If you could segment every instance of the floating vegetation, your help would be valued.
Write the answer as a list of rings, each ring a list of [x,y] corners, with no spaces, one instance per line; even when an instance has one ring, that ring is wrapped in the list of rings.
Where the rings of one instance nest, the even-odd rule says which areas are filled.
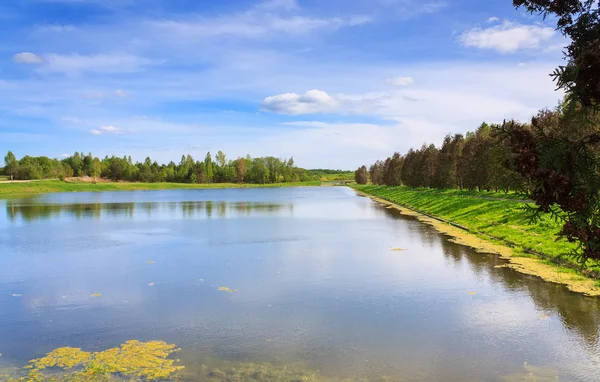
[[[238,292],[238,290],[232,289],[228,287],[218,287],[218,290],[223,292],[232,293]]]
[[[91,297],[99,297],[102,295],[99,293],[94,293],[89,296]]]
[[[407,251],[405,250],[407,249],[400,248],[391,248],[390,251],[397,252]]]
[[[77,348],[66,347],[57,349],[38,359],[34,359],[24,368],[29,370],[27,376],[6,380],[12,382],[73,381],[107,381],[115,378],[133,380],[161,380],[173,378],[185,367],[176,364],[180,360],[168,359],[170,355],[178,351],[175,345],[171,345],[161,341],[140,342],[132,339],[119,347],[99,352],[87,352]]]

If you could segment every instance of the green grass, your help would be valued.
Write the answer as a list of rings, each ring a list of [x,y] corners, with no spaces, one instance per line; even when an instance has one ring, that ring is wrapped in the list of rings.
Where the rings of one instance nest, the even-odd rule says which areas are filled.
[[[560,231],[562,224],[551,219],[549,215],[542,216],[541,221],[531,224],[528,214],[522,208],[525,202],[521,195],[515,194],[492,193],[472,191],[450,190],[416,189],[404,187],[389,187],[366,185],[353,185],[356,189],[365,193],[454,222],[465,227],[474,232],[488,234],[513,243],[520,247],[539,252],[553,259],[567,261],[573,265],[578,266],[573,260],[565,256],[575,248],[574,244],[561,240],[557,241],[556,233]],[[591,271],[600,272],[600,264],[596,263],[586,265]]]
[[[28,183],[0,183],[0,198],[19,197],[25,197],[45,193],[68,192],[90,192],[113,191],[152,190],[185,189],[207,189],[230,188],[256,188],[267,187],[271,188],[280,187],[311,186],[321,186],[319,181],[291,183],[283,183],[259,185],[253,184],[232,184],[228,183],[208,184],[191,184],[169,183],[99,183],[95,184],[91,183],[69,183],[57,180],[50,180]]]

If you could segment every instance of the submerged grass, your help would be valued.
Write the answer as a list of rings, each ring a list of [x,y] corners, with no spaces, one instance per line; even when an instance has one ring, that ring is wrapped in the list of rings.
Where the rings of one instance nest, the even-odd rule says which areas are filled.
[[[452,190],[414,189],[403,187],[363,186],[355,184],[355,189],[366,194],[397,205],[421,212],[455,223],[479,235],[478,241],[463,234],[460,229],[435,221],[429,221],[443,232],[458,238],[454,241],[473,247],[482,252],[492,252],[511,258],[511,262],[508,266],[524,273],[533,274],[550,281],[566,284],[570,282],[581,284],[585,281],[586,286],[569,285],[572,290],[600,296],[597,282],[585,277],[571,267],[600,274],[600,263],[591,261],[583,268],[576,262],[567,256],[575,247],[573,244],[557,239],[556,233],[560,231],[561,224],[555,221],[548,215],[542,216],[542,220],[532,224],[527,214],[522,207],[527,201],[519,194],[495,194],[483,192]],[[514,248],[506,248],[506,242],[514,243]],[[544,256],[532,254],[532,250]],[[495,241],[487,235],[500,239]]]
[[[289,183],[281,183],[258,185],[260,184],[237,184],[227,183],[205,184],[162,183],[139,183],[117,182],[96,183],[80,182],[70,183],[58,180],[49,180],[45,181],[17,183],[0,183],[0,198],[19,197],[23,197],[45,193],[68,192],[90,192],[113,191],[154,190],[185,189],[209,189],[232,188],[273,188],[286,187],[309,186],[320,186],[321,182],[317,181]]]

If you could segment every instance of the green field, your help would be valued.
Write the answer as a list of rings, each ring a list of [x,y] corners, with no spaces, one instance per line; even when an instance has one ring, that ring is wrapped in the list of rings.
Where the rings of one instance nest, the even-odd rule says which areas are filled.
[[[25,197],[43,193],[68,192],[89,192],[112,191],[153,190],[182,189],[205,189],[228,188],[290,187],[299,186],[320,186],[321,182],[317,181],[296,183],[281,183],[260,185],[256,184],[231,184],[227,183],[209,184],[156,183],[116,183],[112,182],[108,183],[86,183],[82,182],[70,183],[58,180],[43,181],[20,183],[0,183],[0,198],[19,197]]]
[[[564,256],[575,248],[574,244],[561,240],[557,241],[556,233],[560,231],[562,225],[552,219],[547,215],[543,216],[541,221],[531,224],[528,214],[522,208],[525,202],[522,196],[515,194],[509,194],[454,190],[416,189],[404,187],[392,187],[365,185],[353,185],[356,189],[370,195],[456,223],[476,233],[487,234],[516,244],[518,253],[525,249],[536,251],[558,261],[567,262],[575,266],[579,266],[574,261]],[[600,272],[600,263],[587,264],[586,268],[595,272]]]

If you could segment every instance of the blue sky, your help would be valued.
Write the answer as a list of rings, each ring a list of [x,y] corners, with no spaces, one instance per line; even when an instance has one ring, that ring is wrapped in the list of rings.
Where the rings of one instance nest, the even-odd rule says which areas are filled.
[[[140,161],[149,156],[161,162],[176,160],[186,153],[202,159],[207,151],[223,150],[231,158],[243,155],[293,157],[299,166],[350,169],[427,142],[440,143],[445,134],[473,130],[482,122],[499,122],[506,118],[529,119],[539,108],[555,106],[561,97],[548,75],[561,61],[564,41],[551,22],[512,8],[512,0],[174,0],[7,0],[0,2],[0,152],[13,150],[18,157],[28,154],[55,157],[83,150],[98,156],[127,154]]]

